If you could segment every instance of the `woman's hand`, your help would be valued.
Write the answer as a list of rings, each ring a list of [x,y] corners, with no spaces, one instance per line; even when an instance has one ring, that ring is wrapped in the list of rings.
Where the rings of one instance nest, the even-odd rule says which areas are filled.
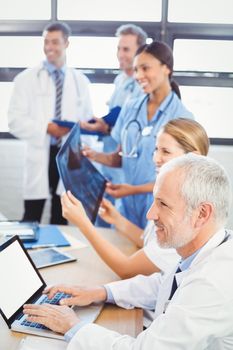
[[[62,213],[63,217],[75,225],[77,225],[82,231],[82,229],[87,227],[91,223],[85,211],[81,202],[75,197],[74,197],[70,191],[67,191],[67,193],[64,193],[61,197]]]
[[[106,188],[106,193],[107,193],[113,197],[116,198],[121,198],[126,196],[131,195],[135,193],[134,190],[134,186],[127,184],[113,184],[109,182],[108,181]]]
[[[121,214],[120,214],[112,203],[108,200],[107,199],[103,199],[100,206],[99,213],[98,213],[101,218],[108,223],[116,226],[117,222],[122,218]]]
[[[98,155],[99,153],[89,147],[89,146],[86,145],[82,147],[82,154],[86,157],[93,161],[98,161]]]
[[[96,131],[101,132],[105,134],[108,134],[109,132],[109,127],[107,123],[101,118],[99,118],[93,117],[94,122],[90,123],[91,122],[83,122],[85,121],[80,122],[80,124],[81,128],[85,129],[89,131]]]

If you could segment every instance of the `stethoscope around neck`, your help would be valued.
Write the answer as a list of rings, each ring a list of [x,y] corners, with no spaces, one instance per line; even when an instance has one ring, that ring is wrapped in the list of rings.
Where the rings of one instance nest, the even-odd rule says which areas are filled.
[[[122,149],[119,153],[120,156],[127,158],[137,158],[138,156],[138,145],[142,137],[150,136],[156,124],[157,123],[153,123],[153,125],[150,125],[143,128],[138,120],[138,117],[144,103],[149,100],[149,94],[147,94],[142,100],[137,110],[133,119],[129,121],[125,127],[122,132],[122,141],[121,143]],[[132,129],[135,128],[136,130],[134,137],[134,141],[132,146],[129,151],[128,149],[127,151],[127,142],[129,139],[129,135],[130,129]],[[173,92],[164,110],[160,112],[157,118],[156,122],[159,122],[158,121],[165,112],[170,105],[173,99],[174,95]]]

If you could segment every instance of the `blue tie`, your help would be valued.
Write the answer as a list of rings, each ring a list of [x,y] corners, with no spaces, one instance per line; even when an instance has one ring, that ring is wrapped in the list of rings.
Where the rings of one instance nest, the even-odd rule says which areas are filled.
[[[61,106],[62,96],[63,84],[63,80],[61,75],[61,71],[59,70],[55,70],[54,75],[55,73],[55,79],[56,95],[55,112],[55,119],[61,119]]]

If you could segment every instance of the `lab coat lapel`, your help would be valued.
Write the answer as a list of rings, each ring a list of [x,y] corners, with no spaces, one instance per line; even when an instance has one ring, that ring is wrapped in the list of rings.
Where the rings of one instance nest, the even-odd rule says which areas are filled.
[[[171,292],[174,276],[176,276],[177,284],[178,287],[180,283],[186,272],[187,271],[183,271],[179,273],[175,273],[177,269],[177,265],[172,271],[164,276],[164,279],[160,286],[158,297],[156,303],[155,314],[155,318],[156,318],[161,314],[164,312],[167,307],[169,302],[168,300]]]
[[[212,236],[212,238],[202,247],[200,251],[194,259],[190,266],[190,268],[195,265],[199,263],[204,258],[208,255],[209,255],[210,250],[212,250],[220,245],[224,239],[226,234],[226,230],[222,229],[220,230]]]
[[[164,276],[164,279],[160,287],[156,304],[155,314],[155,318],[157,317],[165,311],[169,303],[169,298],[171,291],[174,276],[175,274],[177,285],[178,288],[181,284],[184,278],[189,272],[193,265],[197,264],[200,260],[202,260],[205,256],[209,254],[209,251],[217,247],[223,240],[225,236],[225,230],[223,229],[219,231],[202,247],[202,248],[193,261],[188,269],[178,273],[175,273],[177,268],[177,265],[175,268],[171,273],[166,276]]]

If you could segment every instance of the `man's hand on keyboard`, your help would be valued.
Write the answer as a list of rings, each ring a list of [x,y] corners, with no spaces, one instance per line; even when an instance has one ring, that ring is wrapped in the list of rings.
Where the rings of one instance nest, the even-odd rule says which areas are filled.
[[[47,287],[44,291],[45,294],[47,294],[49,299],[54,297],[55,294],[59,292],[65,293],[70,295],[71,296],[67,298],[67,297],[60,300],[60,305],[64,305],[73,306],[71,305],[83,306],[88,305],[94,302],[98,302],[105,301],[107,296],[105,288],[100,286],[101,287],[90,287],[88,288],[76,286],[59,285],[51,287]]]
[[[46,303],[39,305],[32,304],[28,304],[24,305],[24,314],[28,315],[27,320],[31,322],[39,323],[54,331],[59,333],[64,334],[75,325],[80,321],[73,310],[66,306],[51,305]]]

